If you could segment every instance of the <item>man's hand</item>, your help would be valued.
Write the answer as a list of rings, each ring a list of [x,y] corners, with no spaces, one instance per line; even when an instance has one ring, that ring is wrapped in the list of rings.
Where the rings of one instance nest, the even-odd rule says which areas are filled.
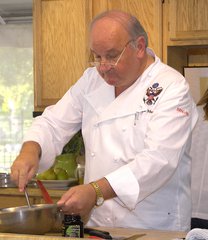
[[[73,187],[70,188],[61,198],[57,203],[62,209],[64,213],[69,214],[78,214],[83,218],[81,219],[85,219],[89,216],[92,209],[95,205],[97,196],[95,190],[91,184],[83,184],[85,185],[80,185]],[[116,195],[108,181],[104,178],[101,179],[95,182],[99,183],[98,184],[102,192],[103,196],[105,200],[115,197],[116,197]]]
[[[79,214],[82,218],[86,218],[90,213],[95,204],[96,198],[96,194],[93,188],[90,184],[83,184],[85,185],[80,185],[72,187],[65,193],[57,203],[57,205],[61,207],[61,208],[65,214]]]
[[[39,159],[41,151],[41,149],[38,143],[34,142],[27,142],[23,144],[23,145],[19,155],[18,155],[16,159],[11,167],[11,180],[15,182],[19,188],[20,191],[22,192],[24,189],[29,180],[31,180],[37,172],[39,163]]]

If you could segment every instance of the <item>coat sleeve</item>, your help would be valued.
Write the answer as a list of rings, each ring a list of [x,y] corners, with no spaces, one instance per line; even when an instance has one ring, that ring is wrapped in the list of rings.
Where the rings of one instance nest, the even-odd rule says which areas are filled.
[[[81,129],[82,115],[82,110],[83,98],[84,92],[89,84],[88,83],[88,76],[92,69],[87,69],[84,73],[82,77],[72,86],[60,100],[54,105],[47,107],[41,116],[35,118],[29,130],[25,136],[23,141],[34,141],[39,143],[41,147],[41,157],[39,167],[39,173],[47,169],[54,163],[55,157],[61,153],[64,146],[73,136],[77,132]]]

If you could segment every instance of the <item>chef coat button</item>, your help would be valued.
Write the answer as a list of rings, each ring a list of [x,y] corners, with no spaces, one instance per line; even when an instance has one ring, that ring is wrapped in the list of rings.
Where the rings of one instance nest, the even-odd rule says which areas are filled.
[[[106,218],[107,223],[108,222],[111,222],[111,219],[110,218]]]
[[[122,130],[124,133],[126,131],[126,127],[123,127]]]
[[[93,151],[91,154],[91,157],[94,157],[95,155],[95,153]]]
[[[119,162],[119,158],[118,157],[114,157],[114,161],[115,163]]]

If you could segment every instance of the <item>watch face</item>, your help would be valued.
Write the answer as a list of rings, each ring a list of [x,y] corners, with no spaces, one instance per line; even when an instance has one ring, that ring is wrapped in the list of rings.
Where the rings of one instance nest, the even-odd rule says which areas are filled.
[[[97,206],[101,206],[103,204],[104,200],[104,198],[102,197],[98,197],[97,200],[96,206],[97,204]]]

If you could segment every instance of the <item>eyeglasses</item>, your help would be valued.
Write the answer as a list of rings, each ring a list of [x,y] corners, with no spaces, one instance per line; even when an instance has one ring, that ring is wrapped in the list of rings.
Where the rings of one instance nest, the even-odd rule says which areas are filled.
[[[133,39],[132,39],[128,41],[125,45],[123,49],[119,55],[120,56],[112,57],[108,57],[108,60],[106,61],[101,61],[103,60],[96,58],[94,55],[93,58],[95,61],[91,61],[89,62],[91,66],[97,67],[97,68],[101,66],[102,65],[103,65],[110,68],[111,70],[111,68],[115,68],[118,64],[124,53],[129,43],[133,41]]]

